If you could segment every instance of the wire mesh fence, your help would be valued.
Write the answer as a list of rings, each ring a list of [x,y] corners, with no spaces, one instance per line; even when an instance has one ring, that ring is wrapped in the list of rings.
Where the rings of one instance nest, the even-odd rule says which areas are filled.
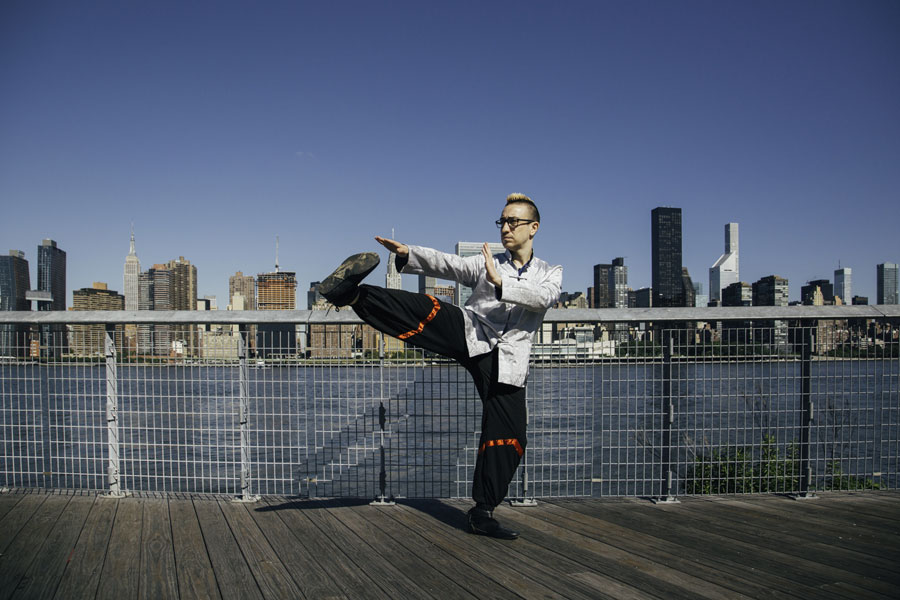
[[[468,373],[452,361],[404,345],[353,320],[247,324],[127,323],[71,324],[42,332],[43,325],[5,324],[0,360],[0,486],[213,493],[246,497],[267,494],[325,497],[469,497],[480,431],[481,405]],[[564,322],[557,317],[536,340],[527,387],[528,444],[520,469],[509,488],[510,499],[570,496],[635,496],[665,499],[698,494],[786,493],[806,495],[822,490],[898,488],[900,444],[900,351],[896,323],[888,319],[757,322]]]

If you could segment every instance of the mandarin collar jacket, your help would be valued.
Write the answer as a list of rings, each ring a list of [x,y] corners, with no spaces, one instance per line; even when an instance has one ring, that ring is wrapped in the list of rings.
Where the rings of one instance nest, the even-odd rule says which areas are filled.
[[[464,257],[410,244],[407,260],[397,259],[398,270],[405,273],[420,274],[457,282],[473,289],[472,293],[462,310],[464,315],[465,331],[469,356],[474,357],[498,349],[498,382],[524,388],[527,379],[531,349],[535,332],[540,328],[546,311],[559,300],[562,282],[562,266],[553,266],[534,256],[521,270],[515,266],[509,251],[492,256],[502,282],[501,288],[497,288],[487,280],[484,258],[481,254]]]

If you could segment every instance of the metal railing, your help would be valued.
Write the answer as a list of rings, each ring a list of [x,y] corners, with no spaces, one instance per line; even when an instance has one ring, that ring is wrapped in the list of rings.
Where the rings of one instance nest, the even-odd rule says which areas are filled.
[[[468,497],[480,425],[480,401],[466,371],[454,363],[406,346],[361,324],[351,311],[129,312],[71,312],[0,312],[0,487],[84,488],[118,494],[133,491],[178,491],[228,494],[247,500],[261,494],[370,497]],[[535,343],[527,389],[529,420],[527,450],[509,497],[523,499],[560,496],[638,496],[664,500],[695,494],[786,493],[806,496],[823,489],[897,489],[900,451],[900,309],[890,306],[760,308],[550,310]]]

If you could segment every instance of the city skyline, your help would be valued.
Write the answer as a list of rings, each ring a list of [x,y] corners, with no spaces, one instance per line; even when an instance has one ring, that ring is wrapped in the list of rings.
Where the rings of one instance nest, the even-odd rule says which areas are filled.
[[[0,6],[0,77],[6,84],[0,143],[0,249],[25,251],[36,282],[36,245],[53,238],[67,253],[67,306],[74,291],[101,280],[120,292],[132,221],[141,263],[147,266],[185,255],[198,269],[198,292],[227,305],[229,277],[238,271],[255,275],[274,268],[276,235],[280,237],[280,260],[305,289],[350,253],[378,249],[372,237],[395,231],[399,240],[451,251],[458,240],[497,242],[496,220],[507,193],[524,192],[536,200],[545,219],[534,245],[539,257],[565,268],[563,290],[584,293],[591,284],[593,265],[623,256],[632,288],[649,287],[651,279],[649,211],[658,206],[680,206],[683,216],[683,264],[701,284],[722,250],[722,224],[741,224],[741,280],[750,283],[773,274],[791,281],[790,298],[798,301],[803,282],[830,278],[839,266],[853,268],[853,295],[876,297],[876,264],[900,262],[896,231],[900,154],[900,4],[878,0],[856,3],[805,0],[729,5],[707,2],[566,3],[563,7],[533,2],[443,5],[343,3],[339,6],[293,5],[249,9],[239,3],[219,2],[215,8],[162,1],[149,6],[8,2]],[[384,280],[384,264],[372,276]]]

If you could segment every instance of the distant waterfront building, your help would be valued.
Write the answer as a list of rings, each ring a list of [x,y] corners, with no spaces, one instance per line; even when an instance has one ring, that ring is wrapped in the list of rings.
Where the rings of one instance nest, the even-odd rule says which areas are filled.
[[[852,296],[852,272],[851,268],[840,268],[834,271],[834,295],[840,298],[842,303],[845,305],[851,304]]]
[[[58,247],[56,241],[49,239],[44,239],[38,249],[38,291],[49,292],[51,296],[50,302],[39,302],[38,311],[66,311],[66,252]],[[50,357],[57,357],[66,352],[68,348],[66,326],[62,324],[40,325],[40,342]]]
[[[752,285],[752,306],[788,306],[789,302],[789,283],[787,279],[775,275],[771,275],[760,279]]]
[[[744,282],[737,282],[729,285],[722,292],[722,305],[730,307],[752,306],[752,287],[748,284]]]
[[[832,283],[828,280],[814,280],[807,282],[807,285],[801,287],[801,303],[804,305],[810,305],[817,306],[834,304],[834,289]]]
[[[137,311],[139,303],[139,296],[140,262],[135,249],[135,241],[133,227],[130,239],[130,248],[125,260],[123,279],[123,286],[125,302],[125,310],[130,311]]]
[[[315,281],[310,283],[309,289],[307,291],[307,310],[321,310],[320,306],[324,304],[325,301],[323,295],[322,297],[318,290],[321,281]]]
[[[693,282],[694,292],[694,307],[707,307],[709,300],[708,295],[704,293],[703,284],[699,282]]]
[[[653,298],[654,296],[652,288],[647,287],[641,288],[635,291],[635,308],[649,308],[653,306]]]
[[[714,301],[720,301],[722,290],[729,285],[740,281],[739,266],[739,236],[737,223],[727,223],[725,227],[725,251],[709,270],[709,300]]]
[[[30,303],[27,299],[27,294],[30,288],[30,275],[28,262],[25,258],[24,252],[17,250],[10,250],[8,255],[0,256],[0,310],[7,311],[27,311],[31,309]],[[0,356],[25,356],[27,352],[27,342],[28,326],[15,324],[0,324]]]
[[[456,293],[456,286],[435,284],[434,286],[432,295],[445,302],[453,303]]]
[[[107,284],[102,282],[94,282],[92,288],[83,288],[73,291],[73,311],[120,311],[125,309],[125,297],[116,291],[108,289]],[[87,325],[73,324],[71,328],[71,352],[79,357],[102,356],[105,351],[105,340],[106,332],[104,324],[91,324]],[[118,346],[123,330],[123,325],[115,325],[115,341]]]
[[[237,271],[234,275],[229,277],[229,303],[232,307],[231,310],[239,310],[234,307],[234,298],[235,294],[240,294],[243,301],[243,308],[240,310],[256,310],[256,279],[251,275],[244,275],[241,271]]]
[[[402,289],[402,281],[400,272],[397,270],[395,262],[395,257],[393,253],[389,253],[387,263],[387,270],[385,278],[385,287],[388,289]]]
[[[852,304],[855,305],[868,305],[869,303],[869,298],[866,296],[854,296],[852,300]]]
[[[651,260],[653,299],[653,305],[659,307],[678,307],[685,306],[682,266],[682,212],[680,208],[659,207],[651,210]]]
[[[139,281],[139,310],[169,311],[174,310],[173,283],[173,273],[163,264],[154,264],[152,268],[140,274]],[[168,356],[172,350],[173,331],[172,325],[167,324],[138,325],[137,353],[143,355]]]
[[[422,274],[418,275],[418,292],[421,294],[428,294],[434,296],[435,294],[436,278]],[[452,295],[450,300],[452,303]]]
[[[295,272],[281,271],[276,268],[275,272],[257,274],[257,310],[295,310],[297,282]],[[289,323],[281,324],[261,324],[256,328],[259,335],[256,345],[258,355],[262,358],[273,356],[294,356],[297,350],[296,337],[296,325]]]
[[[592,288],[593,297],[588,300],[592,308],[605,308],[609,307],[624,308],[628,306],[627,287],[627,268],[624,264],[624,258],[618,257],[608,264],[598,264],[593,266],[594,284]]]
[[[481,254],[483,243],[479,242],[463,242],[461,241],[456,243],[455,253],[461,257],[476,256]],[[456,287],[456,294],[454,302],[457,305],[462,307],[472,294],[471,288],[458,284]],[[506,251],[501,243],[489,243],[491,254],[500,254]]]
[[[682,267],[682,296],[684,300],[684,307],[692,307],[696,305],[694,286],[688,270],[686,267]]]
[[[184,311],[197,311],[197,267],[181,256],[176,260],[169,261],[166,266],[172,273],[172,292],[173,310]],[[190,356],[198,356],[199,338],[196,327],[192,325],[175,325],[173,329],[175,345],[173,349],[177,355]]]
[[[877,266],[877,292],[876,296],[877,304],[898,304],[898,273],[898,265],[895,263],[882,263]]]

